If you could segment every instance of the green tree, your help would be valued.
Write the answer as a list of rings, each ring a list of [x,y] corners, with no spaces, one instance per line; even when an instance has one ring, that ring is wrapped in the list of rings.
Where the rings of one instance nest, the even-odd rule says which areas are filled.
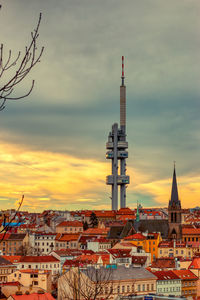
[[[84,223],[83,221],[83,229],[84,231],[88,229],[89,227],[88,223],[87,222],[86,220]]]
[[[92,228],[99,226],[98,225],[98,219],[95,213],[93,211],[90,216],[90,223],[89,223]]]

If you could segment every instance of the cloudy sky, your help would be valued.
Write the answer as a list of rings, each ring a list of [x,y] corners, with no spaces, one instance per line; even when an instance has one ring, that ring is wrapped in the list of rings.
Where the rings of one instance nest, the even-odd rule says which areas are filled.
[[[13,58],[30,40],[30,34],[37,22],[40,11],[42,16],[38,49],[44,45],[45,50],[41,61],[22,85],[17,88],[14,95],[20,95],[28,88],[33,78],[37,81],[33,92],[26,100],[7,103],[5,110],[0,113],[0,200],[1,208],[10,208],[15,206],[24,192],[25,196],[23,208],[30,211],[48,209],[110,209],[110,187],[105,185],[105,178],[110,172],[110,163],[105,160],[105,144],[112,124],[119,121],[119,91],[121,71],[121,56],[125,55],[125,81],[127,88],[127,138],[129,142],[129,157],[127,163],[127,171],[131,178],[131,183],[127,190],[127,206],[135,207],[137,200],[145,206],[166,206],[170,197],[173,165],[175,159],[179,189],[179,194],[183,207],[197,206],[200,202],[200,81],[200,72],[199,68],[200,54],[199,22],[200,8],[200,0],[60,0],[56,1],[52,0],[1,0],[2,8],[0,12],[0,42],[4,44],[6,54],[12,48]]]

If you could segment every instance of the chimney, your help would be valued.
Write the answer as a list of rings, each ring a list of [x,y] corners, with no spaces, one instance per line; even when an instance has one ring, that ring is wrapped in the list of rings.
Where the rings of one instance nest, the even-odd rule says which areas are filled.
[[[22,291],[18,290],[19,291],[16,291],[15,295],[23,295]]]
[[[37,294],[45,294],[44,290],[39,290],[38,289]]]

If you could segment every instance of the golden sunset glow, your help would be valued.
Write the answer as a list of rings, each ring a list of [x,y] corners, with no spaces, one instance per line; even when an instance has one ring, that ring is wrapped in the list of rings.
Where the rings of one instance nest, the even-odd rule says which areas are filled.
[[[44,209],[92,209],[95,205],[95,209],[110,209],[109,195],[110,191],[109,187],[106,187],[105,178],[109,171],[110,165],[106,162],[102,162],[95,160],[82,159],[71,155],[42,151],[36,151],[24,147],[6,143],[2,141],[0,151],[0,172],[1,180],[0,184],[1,194],[0,200],[2,209],[7,208],[17,207],[22,194],[26,195],[22,209],[33,211],[41,211]],[[136,170],[128,167],[128,173],[132,179],[130,186],[127,191],[127,198],[136,193],[143,195],[149,195],[155,200],[158,205],[166,206],[170,197],[171,189],[171,178],[151,182],[148,178],[147,174],[144,175]],[[183,207],[195,206],[199,204],[200,192],[200,177],[191,175],[188,177],[178,177],[179,195]],[[135,202],[132,206],[135,207]]]

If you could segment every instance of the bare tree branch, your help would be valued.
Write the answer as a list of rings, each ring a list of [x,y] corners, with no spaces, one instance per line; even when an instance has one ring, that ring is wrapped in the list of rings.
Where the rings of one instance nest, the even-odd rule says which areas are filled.
[[[29,89],[24,95],[18,96],[13,95],[14,92],[17,85],[21,83],[29,73],[36,64],[39,63],[44,50],[43,46],[38,52],[37,45],[37,40],[39,36],[39,29],[41,21],[42,14],[40,13],[38,22],[36,27],[32,33],[31,31],[31,41],[29,45],[25,47],[25,52],[23,57],[21,51],[19,51],[16,58],[12,59],[12,50],[9,50],[8,56],[5,60],[4,55],[4,46],[5,45],[1,44],[0,49],[0,79],[2,79],[8,70],[14,68],[14,74],[9,78],[7,82],[0,86],[0,111],[5,108],[5,104],[7,100],[18,100],[27,97],[32,92],[34,85],[34,81],[33,79]]]
[[[23,203],[24,199],[24,195],[22,195],[22,197],[19,203],[19,205],[14,215],[10,221],[9,221],[7,225],[6,223],[6,217],[4,214],[4,219],[2,224],[3,228],[4,229],[1,229],[0,233],[3,233],[3,235],[1,239],[0,238],[0,243],[4,240],[5,236],[8,231],[9,227],[11,224],[13,220],[15,220],[16,217]]]
[[[94,300],[98,298],[103,296],[104,299],[109,299],[113,292],[112,273],[112,269],[105,269],[104,267],[100,267],[92,267],[82,268],[78,267],[72,268],[67,272],[59,278],[59,290],[61,299],[66,300],[64,299],[73,300],[89,300],[93,299]]]

